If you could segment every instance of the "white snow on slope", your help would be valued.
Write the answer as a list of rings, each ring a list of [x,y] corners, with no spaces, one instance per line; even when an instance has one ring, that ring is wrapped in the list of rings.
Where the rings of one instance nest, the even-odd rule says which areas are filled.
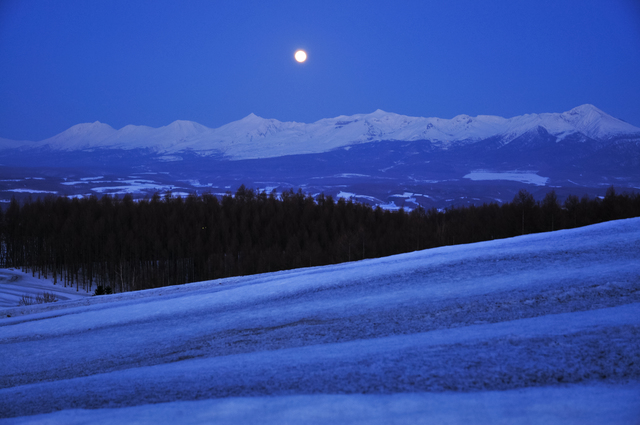
[[[243,277],[32,307],[0,310],[0,414],[22,424],[32,420],[53,423],[107,422],[136,417],[149,423],[206,423],[215,419],[236,423],[322,423],[421,423],[428,419],[451,423],[634,423],[640,409],[640,219],[629,219],[582,228],[468,245],[453,246],[353,263]]]
[[[75,300],[82,299],[90,295],[75,287],[65,286],[59,282],[55,286],[52,279],[40,279],[22,271],[15,269],[0,269],[0,308],[14,307],[18,305],[23,295],[26,295],[34,299],[39,295],[46,292],[55,295],[60,301]]]
[[[176,121],[164,127],[156,128],[129,125],[117,131],[104,123],[79,124],[51,138],[24,146],[50,147],[54,149],[69,150],[107,148],[130,149],[140,148],[149,149],[160,154],[172,154],[184,151],[193,151],[202,154],[222,154],[231,159],[266,158],[288,155],[326,152],[339,147],[382,140],[398,140],[407,141],[428,140],[437,147],[445,149],[453,142],[471,143],[500,135],[504,144],[541,126],[560,140],[568,135],[576,132],[592,138],[603,139],[623,134],[640,135],[640,129],[610,116],[592,105],[582,105],[564,113],[530,114],[509,118],[482,115],[475,117],[460,115],[451,119],[411,117],[378,110],[372,113],[323,119],[313,123],[281,122],[274,119],[264,119],[253,114],[213,130],[191,121]],[[15,147],[17,142],[4,141],[0,146]]]
[[[109,138],[117,135],[119,132],[107,124],[96,121],[93,123],[84,123],[75,125],[61,133],[36,144],[39,146],[47,145],[54,149],[73,150],[90,147],[111,145]]]

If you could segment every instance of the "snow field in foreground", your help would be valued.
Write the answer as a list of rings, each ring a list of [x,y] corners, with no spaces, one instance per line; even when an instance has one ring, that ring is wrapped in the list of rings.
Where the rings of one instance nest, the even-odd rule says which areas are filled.
[[[0,310],[0,415],[26,424],[32,414],[35,421],[57,423],[107,422],[129,417],[161,423],[202,423],[215,419],[237,423],[259,420],[266,423],[309,422],[339,418],[345,423],[413,423],[430,418],[443,423],[505,423],[515,421],[537,423],[599,423],[603,417],[610,423],[633,423],[640,415],[640,250],[640,219],[629,219],[583,228],[475,244],[446,247],[361,262],[243,277],[44,305]]]
[[[640,385],[636,383],[627,385],[576,385],[569,391],[564,387],[530,388],[506,391],[492,391],[465,393],[405,393],[386,395],[342,395],[328,394],[263,397],[231,398],[167,403],[120,408],[105,408],[98,410],[75,409],[35,416],[16,418],[6,422],[17,425],[34,423],[76,425],[91,423],[95,425],[122,423],[150,424],[167,423],[190,425],[208,423],[242,425],[265,424],[418,424],[510,424],[519,423],[547,425],[557,423],[581,425],[615,423],[636,424],[640,407]]]

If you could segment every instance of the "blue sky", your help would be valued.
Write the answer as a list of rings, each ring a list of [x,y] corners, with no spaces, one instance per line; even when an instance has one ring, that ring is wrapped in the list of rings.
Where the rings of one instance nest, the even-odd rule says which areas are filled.
[[[77,123],[101,121],[117,129],[129,124],[159,127],[181,118],[215,128],[253,113],[283,121],[313,122],[322,118],[383,110],[407,115],[449,118],[459,114],[514,116],[527,113],[562,112],[588,102],[614,116],[640,127],[640,3],[636,0],[470,1],[464,0],[418,1],[237,1],[0,0],[0,138],[40,140],[54,135]],[[304,64],[295,63],[293,53],[301,47],[310,55]]]

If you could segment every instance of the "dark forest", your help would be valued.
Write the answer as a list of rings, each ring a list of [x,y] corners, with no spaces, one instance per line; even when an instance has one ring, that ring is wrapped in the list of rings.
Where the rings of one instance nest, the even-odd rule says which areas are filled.
[[[130,194],[120,198],[110,196],[85,198],[49,197],[20,203],[14,199],[6,210],[0,213],[0,267],[21,268],[39,277],[52,278],[55,283],[91,292],[100,287],[118,292],[131,291],[227,277],[330,264],[385,256],[446,245],[469,243],[582,226],[610,220],[640,216],[640,194],[619,194],[611,187],[604,198],[568,196],[561,204],[552,190],[542,201],[537,201],[524,189],[509,203],[433,210],[391,211],[321,195],[316,198],[291,190],[280,195],[255,192],[242,186],[234,193],[219,197],[209,194],[178,197],[156,195],[136,202]]]

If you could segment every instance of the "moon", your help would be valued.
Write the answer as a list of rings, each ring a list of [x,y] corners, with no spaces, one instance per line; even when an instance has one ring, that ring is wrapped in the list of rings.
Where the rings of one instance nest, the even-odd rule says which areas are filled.
[[[294,56],[296,61],[300,63],[305,62],[307,58],[307,55],[305,51],[303,50],[300,50],[296,51]]]

